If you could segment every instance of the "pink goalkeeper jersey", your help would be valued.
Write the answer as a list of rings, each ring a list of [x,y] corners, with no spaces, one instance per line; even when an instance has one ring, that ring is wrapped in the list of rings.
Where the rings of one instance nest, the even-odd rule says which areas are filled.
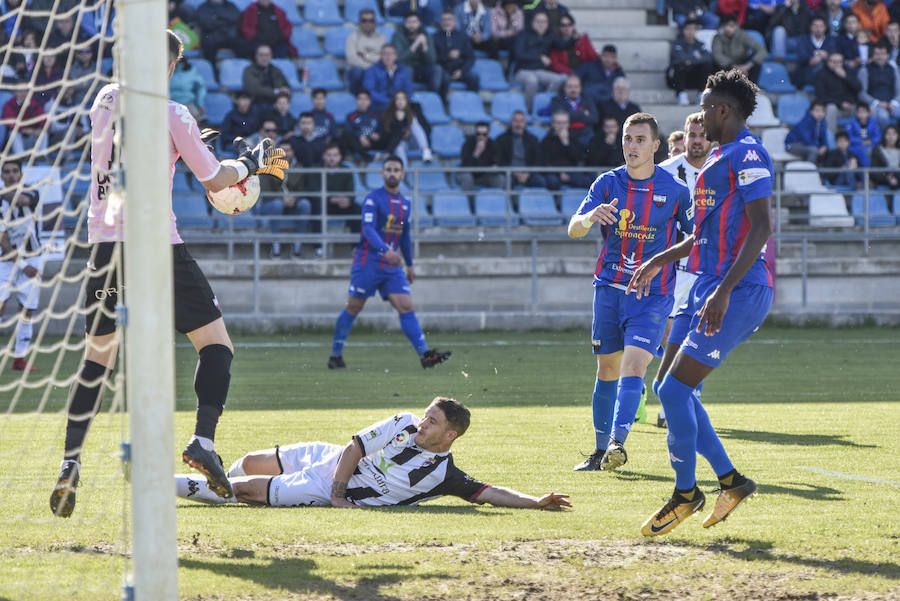
[[[106,84],[98,93],[90,111],[92,129],[90,205],[88,215],[89,243],[124,241],[124,209],[119,196],[110,200],[111,180],[110,171],[112,167],[117,103],[118,83]],[[170,237],[172,245],[182,243],[176,227],[176,218],[172,208],[172,182],[175,172],[175,164],[180,156],[200,182],[208,181],[217,175],[220,168],[218,161],[201,140],[198,125],[185,106],[170,100],[168,104],[168,121],[170,165],[168,202],[170,209]]]

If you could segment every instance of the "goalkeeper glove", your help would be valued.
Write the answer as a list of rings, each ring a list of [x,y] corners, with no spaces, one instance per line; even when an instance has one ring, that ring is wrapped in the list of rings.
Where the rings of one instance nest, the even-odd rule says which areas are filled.
[[[238,154],[238,160],[246,166],[250,174],[267,174],[283,181],[285,176],[284,170],[290,167],[285,157],[284,149],[274,147],[274,143],[269,138],[264,138],[252,149],[245,139],[239,137],[234,139],[234,147]]]
[[[215,153],[214,142],[218,137],[221,133],[219,131],[211,128],[204,128],[200,133],[200,138],[201,140],[214,155]]]

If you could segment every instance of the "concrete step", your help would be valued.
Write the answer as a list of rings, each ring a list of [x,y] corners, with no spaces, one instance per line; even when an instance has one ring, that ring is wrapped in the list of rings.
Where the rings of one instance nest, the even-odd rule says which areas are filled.
[[[609,25],[594,27],[589,30],[581,28],[579,22],[578,26],[580,31],[585,31],[589,33],[595,46],[599,50],[606,43],[616,43],[620,40],[662,40],[671,41],[677,37],[677,29],[669,26],[649,25],[638,27],[618,27],[614,25]]]
[[[664,72],[668,65],[671,44],[664,40],[619,40],[613,43],[617,45],[618,60],[625,72],[634,71],[653,71]]]
[[[641,8],[614,8],[606,10],[597,10],[583,11],[573,14],[578,29],[587,32],[592,32],[595,27],[601,27],[620,26],[624,27],[635,26],[643,26],[647,24],[648,15],[647,11]]]
[[[650,113],[654,115],[659,123],[661,134],[668,135],[669,132],[682,129],[685,119],[687,115],[698,110],[695,105],[681,106],[673,103],[663,104],[648,103],[641,106],[642,110]]]
[[[630,99],[641,106],[648,105],[662,105],[671,103],[675,101],[675,95],[673,91],[667,88],[632,88],[630,95]]]
[[[605,9],[626,8],[636,9],[638,8],[649,11],[655,11],[655,0],[568,0],[564,3],[573,15],[577,12],[581,13],[589,11],[596,12],[606,12]]]
[[[626,75],[631,84],[632,90],[639,89],[665,89],[665,83],[664,72],[654,70],[650,71],[640,70],[633,70],[625,69]]]

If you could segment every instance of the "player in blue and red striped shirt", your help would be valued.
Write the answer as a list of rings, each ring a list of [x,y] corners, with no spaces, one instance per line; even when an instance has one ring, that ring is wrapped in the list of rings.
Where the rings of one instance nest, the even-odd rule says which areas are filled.
[[[651,290],[656,273],[678,259],[690,255],[689,268],[699,274],[688,299],[687,319],[676,319],[669,340],[682,336],[682,346],[657,392],[666,413],[669,428],[668,445],[670,462],[676,473],[675,491],[669,501],[643,524],[641,531],[646,536],[665,534],[703,507],[706,499],[695,483],[696,453],[700,452],[711,464],[720,482],[720,492],[714,508],[702,525],[707,528],[725,519],[740,502],[755,492],[757,484],[736,471],[711,425],[707,414],[694,390],[727,355],[763,323],[772,301],[772,278],[762,254],[771,232],[772,163],[760,140],[746,129],[745,120],[755,110],[758,88],[739,68],[710,75],[700,101],[707,138],[720,144],[707,159],[697,179],[694,195],[696,211],[694,233],[682,242],[646,262],[635,273],[628,287],[639,297]]]
[[[569,224],[568,233],[573,238],[584,237],[594,222],[600,223],[604,244],[595,270],[592,343],[598,366],[592,402],[596,447],[594,453],[573,469],[580,471],[617,468],[627,461],[623,444],[633,424],[644,386],[643,381],[646,369],[661,341],[672,305],[675,282],[675,267],[669,264],[651,281],[649,294],[640,299],[625,294],[626,285],[637,267],[648,257],[658,254],[676,241],[676,221],[687,231],[693,230],[693,207],[687,186],[670,173],[654,165],[653,156],[659,145],[657,119],[646,113],[637,113],[626,120],[623,129],[623,143],[626,165],[607,172],[597,178]]]
[[[342,350],[356,317],[365,305],[366,300],[377,292],[397,310],[402,330],[417,351],[423,368],[429,368],[448,359],[451,353],[428,349],[421,327],[415,315],[410,293],[410,284],[415,280],[409,225],[411,203],[399,192],[399,186],[404,177],[403,162],[392,154],[383,161],[382,172],[384,186],[369,193],[363,202],[361,236],[354,256],[347,302],[345,308],[337,318],[334,331],[332,353],[328,361],[328,369],[347,369],[342,357]],[[405,261],[407,268],[405,275],[400,264]]]

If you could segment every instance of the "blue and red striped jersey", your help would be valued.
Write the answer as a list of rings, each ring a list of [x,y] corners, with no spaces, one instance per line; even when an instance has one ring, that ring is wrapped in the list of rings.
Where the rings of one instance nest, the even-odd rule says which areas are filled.
[[[604,242],[595,271],[594,286],[615,285],[626,286],[638,265],[676,242],[676,222],[680,224],[683,231],[693,231],[693,207],[687,185],[663,169],[656,166],[654,176],[645,180],[635,180],[628,175],[626,167],[622,166],[602,174],[595,180],[578,210],[577,215],[587,214],[599,205],[617,199],[618,223],[600,227]],[[670,294],[674,293],[675,264],[667,264],[651,283],[651,294]]]
[[[364,200],[361,217],[362,223],[360,242],[354,256],[354,265],[369,265],[371,261],[377,261],[377,266],[382,269],[394,269],[389,266],[382,254],[388,250],[400,250],[408,267],[413,264],[409,226],[410,212],[410,202],[399,193],[393,194],[383,187],[369,193]]]
[[[748,202],[772,196],[773,170],[771,159],[759,139],[744,128],[733,142],[721,145],[710,153],[698,176],[694,192],[695,212],[695,243],[688,262],[688,270],[695,273],[723,278],[735,260],[742,246],[750,225],[744,206]],[[739,283],[772,286],[772,280],[764,256],[765,248]]]

